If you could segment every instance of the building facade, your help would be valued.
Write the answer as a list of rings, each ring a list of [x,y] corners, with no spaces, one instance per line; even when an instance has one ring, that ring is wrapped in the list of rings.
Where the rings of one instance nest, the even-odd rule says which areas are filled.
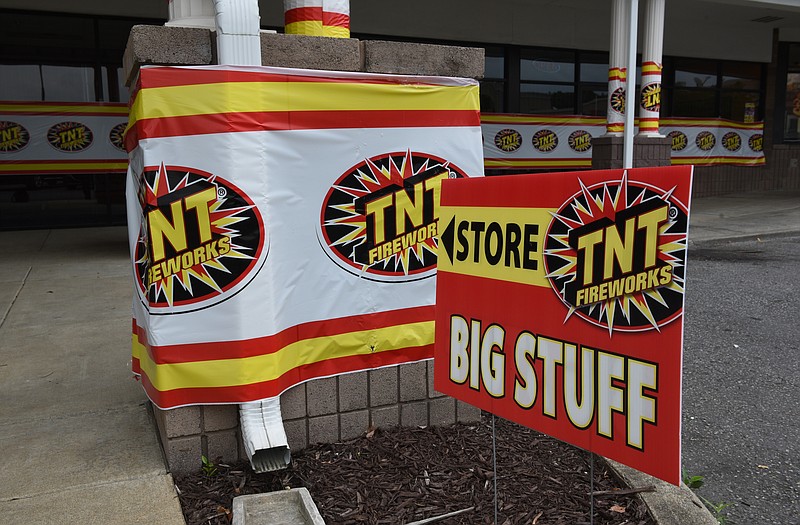
[[[116,3],[95,0],[68,4],[51,0],[3,0],[0,4],[0,229],[123,224],[125,152],[119,147],[119,125],[124,122],[129,91],[122,73],[122,57],[131,27],[138,24],[162,25],[167,19],[167,3],[162,0]],[[700,166],[696,171],[694,196],[702,196],[752,190],[800,189],[800,6],[791,0],[733,1],[668,0],[666,7],[660,113],[662,119],[704,118],[721,119],[735,123],[763,122],[763,165],[739,165],[723,163]],[[483,113],[606,118],[607,109],[611,2],[587,0],[519,1],[450,0],[432,3],[413,0],[399,4],[383,0],[351,1],[351,34],[361,40],[378,39],[464,45],[485,48],[485,76],[481,83],[481,104]],[[260,0],[261,28],[283,31],[283,4],[278,0]],[[49,145],[35,146],[31,134],[46,135]],[[512,170],[492,167],[489,173],[504,173]],[[92,132],[78,125],[93,121]]]

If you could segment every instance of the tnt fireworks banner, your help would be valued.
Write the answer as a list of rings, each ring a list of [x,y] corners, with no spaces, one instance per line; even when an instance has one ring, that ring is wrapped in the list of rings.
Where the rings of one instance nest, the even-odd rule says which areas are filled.
[[[128,221],[134,283],[133,365],[151,399],[162,409],[196,403],[237,403],[276,396],[292,385],[315,378],[433,357],[433,311],[439,225],[439,194],[443,179],[475,177],[482,173],[477,83],[471,80],[323,72],[258,67],[244,68],[214,66],[190,68],[150,67],[142,69],[126,138],[131,160],[128,175]]]
[[[486,168],[591,168],[592,139],[606,133],[606,120],[601,117],[499,115],[482,115],[483,141]],[[718,164],[741,165],[762,165],[765,161],[763,149],[763,122],[747,124],[720,119],[683,118],[679,119],[661,119],[659,131],[672,139],[672,165],[709,165]]]
[[[123,135],[128,119],[128,109],[126,104],[91,103],[0,102],[0,174],[55,173],[125,172],[127,168],[127,155],[123,145]]]
[[[509,176],[443,183],[436,321],[435,384],[437,390],[519,423],[649,473],[674,484],[680,483],[681,377],[685,270],[692,170],[691,166]]]

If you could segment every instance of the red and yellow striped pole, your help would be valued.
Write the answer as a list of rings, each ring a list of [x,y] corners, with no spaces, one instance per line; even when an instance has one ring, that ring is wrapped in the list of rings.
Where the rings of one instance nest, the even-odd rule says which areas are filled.
[[[624,131],[625,122],[627,69],[625,63],[626,52],[628,45],[627,29],[629,16],[624,0],[612,0],[611,35],[608,80],[608,94],[606,135],[621,136]]]
[[[323,0],[284,0],[285,33],[302,35],[319,36],[323,36]]]
[[[659,136],[659,124],[661,101],[662,58],[664,23],[665,0],[646,0],[644,20],[645,24],[642,54],[642,68],[641,88],[639,100],[639,135]]]
[[[345,38],[350,38],[350,11],[349,0],[323,0],[323,35],[328,37]]]

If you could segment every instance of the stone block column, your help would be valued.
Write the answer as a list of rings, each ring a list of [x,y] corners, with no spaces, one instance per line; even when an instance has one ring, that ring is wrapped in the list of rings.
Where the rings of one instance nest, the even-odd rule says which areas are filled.
[[[315,443],[344,441],[359,437],[373,427],[448,425],[457,422],[472,422],[480,420],[480,409],[436,392],[433,385],[433,363],[428,361],[400,365],[315,380],[296,386],[281,394],[281,411],[290,448],[295,452]],[[272,66],[327,70],[482,78],[484,65],[484,49],[478,48],[335,38],[301,35],[261,33],[261,64]],[[154,408],[155,418],[170,469],[174,474],[193,471],[201,467],[200,456],[205,455],[213,461],[233,462],[238,458],[245,459],[238,419],[238,405],[206,406],[187,407],[164,411]],[[144,64],[183,65],[201,65],[214,63],[212,31],[204,29],[175,27],[135,26],[130,33],[124,64],[128,85],[134,85],[140,66]]]

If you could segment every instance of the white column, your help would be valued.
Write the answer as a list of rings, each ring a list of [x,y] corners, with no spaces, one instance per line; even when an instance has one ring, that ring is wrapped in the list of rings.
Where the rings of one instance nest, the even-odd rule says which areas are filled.
[[[610,53],[609,60],[608,87],[607,120],[607,135],[621,136],[624,128],[625,94],[626,67],[625,63],[628,44],[629,11],[626,5],[627,0],[612,0]]]
[[[644,27],[642,57],[642,74],[641,89],[638,103],[639,107],[639,135],[659,137],[659,119],[661,103],[661,83],[662,73],[664,20],[665,12],[665,0],[646,0],[644,14]]]
[[[636,78],[636,56],[637,44],[638,10],[639,0],[629,0],[629,14],[627,62],[627,69],[629,73],[627,77],[627,93],[635,92]],[[634,132],[634,112],[633,108],[629,108],[625,115],[625,122],[623,138],[623,169],[633,168]],[[626,103],[627,106],[631,105]]]
[[[211,29],[215,29],[215,12],[214,5],[212,0],[169,0],[168,10],[169,14],[169,20],[165,25],[169,26],[192,27],[199,27]]]

